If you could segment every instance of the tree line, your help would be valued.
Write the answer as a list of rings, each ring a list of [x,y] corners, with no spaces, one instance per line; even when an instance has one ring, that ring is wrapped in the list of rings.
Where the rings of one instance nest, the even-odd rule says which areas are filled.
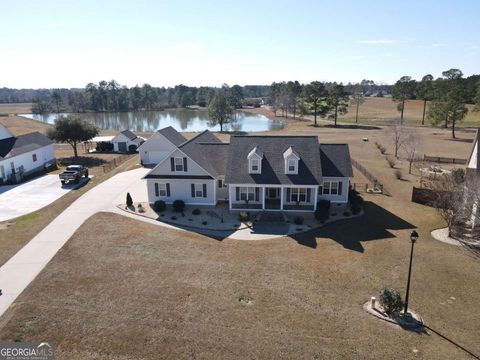
[[[453,68],[442,72],[442,76],[435,78],[430,74],[423,76],[421,80],[417,81],[408,76],[403,76],[392,86],[392,100],[397,102],[397,108],[400,113],[400,123],[404,122],[404,114],[408,101],[415,99],[423,101],[422,126],[427,119],[434,126],[441,124],[447,129],[451,125],[452,133],[452,137],[455,138],[455,127],[458,122],[463,120],[469,111],[467,104],[475,104],[474,111],[480,111],[480,75],[473,75],[465,79],[461,70]]]

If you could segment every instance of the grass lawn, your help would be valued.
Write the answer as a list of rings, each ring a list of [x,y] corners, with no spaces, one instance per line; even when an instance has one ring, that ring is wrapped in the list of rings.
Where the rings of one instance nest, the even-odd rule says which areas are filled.
[[[468,358],[466,353],[429,330],[421,334],[404,331],[364,313],[361,305],[384,286],[393,286],[404,292],[409,248],[408,230],[418,224],[420,206],[414,208],[403,219],[380,205],[368,201],[366,217],[298,237],[256,242],[227,240],[219,241],[199,235],[165,229],[113,214],[101,213],[89,219],[75,234],[2,319],[0,338],[11,340],[41,340],[56,345],[58,358],[72,359],[99,358],[129,359],[136,358],[398,358],[458,359]],[[410,306],[420,312],[428,326],[472,352],[480,353],[477,335],[480,330],[480,322],[477,316],[480,296],[476,286],[480,280],[480,263],[462,249],[433,241],[422,226],[416,252]],[[242,296],[253,300],[249,306],[239,302]],[[436,218],[427,214],[428,224]],[[376,197],[389,203],[392,199]]]
[[[32,103],[2,103],[4,104],[0,104],[0,114],[14,114],[31,113],[31,109]]]

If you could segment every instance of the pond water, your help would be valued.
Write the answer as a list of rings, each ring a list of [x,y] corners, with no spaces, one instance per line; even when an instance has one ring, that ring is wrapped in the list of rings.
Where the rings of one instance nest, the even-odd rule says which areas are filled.
[[[214,131],[220,131],[220,125],[212,126],[207,110],[179,109],[171,109],[173,110],[153,111],[121,112],[115,113],[83,113],[75,114],[82,118],[95,123],[100,129],[111,130],[123,130],[128,129],[132,131],[143,132],[152,132],[170,125],[179,131],[202,131],[206,129]],[[259,114],[254,114],[238,110],[235,114],[235,120],[230,124],[224,125],[224,131],[239,131],[252,132],[276,130],[282,129],[284,126],[283,122],[271,120],[264,116]],[[54,113],[41,115],[31,114],[19,114],[22,116],[32,119],[48,123],[54,123],[57,117],[65,114],[55,114]]]

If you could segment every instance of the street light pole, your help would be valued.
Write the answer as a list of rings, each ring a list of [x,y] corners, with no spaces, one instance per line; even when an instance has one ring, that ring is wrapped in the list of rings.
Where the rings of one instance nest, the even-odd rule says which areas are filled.
[[[410,287],[411,274],[413,258],[414,245],[416,241],[418,238],[418,233],[414,230],[412,232],[410,237],[411,241],[411,251],[410,256],[409,269],[408,276],[406,293],[405,300],[404,314],[407,314],[408,310],[409,293]]]

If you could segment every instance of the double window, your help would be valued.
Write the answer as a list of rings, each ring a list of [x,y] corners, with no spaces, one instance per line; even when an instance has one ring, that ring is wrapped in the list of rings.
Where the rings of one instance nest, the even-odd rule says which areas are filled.
[[[293,202],[306,202],[307,198],[306,193],[307,195],[307,190],[304,188],[292,188],[291,190],[290,197],[291,195],[290,201]]]
[[[331,181],[327,181],[323,182],[323,194],[326,195],[341,195],[341,190],[342,192],[341,186],[341,182]]]
[[[246,201],[244,200],[253,201],[255,200],[255,188],[251,187],[240,187],[240,200]]]

